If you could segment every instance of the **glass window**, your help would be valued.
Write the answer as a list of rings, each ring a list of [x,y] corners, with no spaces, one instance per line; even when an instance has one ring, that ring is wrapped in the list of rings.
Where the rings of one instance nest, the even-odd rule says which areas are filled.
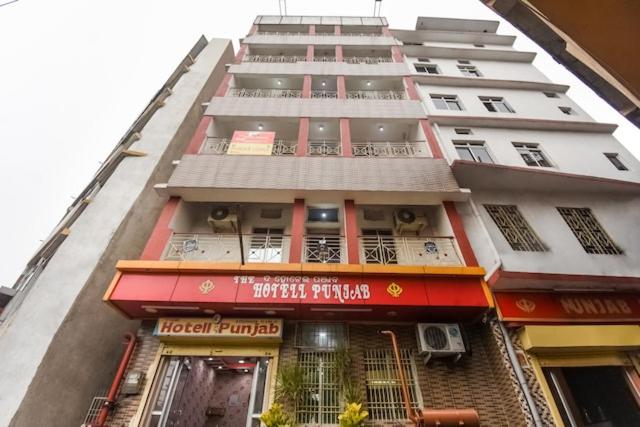
[[[437,109],[446,110],[455,110],[459,111],[464,110],[461,103],[456,95],[437,95],[431,94],[430,97]]]
[[[559,97],[557,93],[553,92],[543,92],[546,97],[551,98],[557,98]]]
[[[488,163],[494,163],[485,146],[485,143],[481,141],[454,141],[454,145],[458,154],[462,160],[468,160],[477,162]]]
[[[472,130],[468,128],[455,128],[454,130],[456,134],[466,135],[470,135],[473,134]]]
[[[481,77],[481,75],[479,71],[476,66],[470,65],[457,65],[458,69],[460,70],[462,74],[468,77]]]
[[[338,222],[338,208],[308,208],[308,222]]]
[[[501,97],[479,97],[479,98],[487,110],[491,112],[498,112],[515,113],[515,110]]]
[[[619,170],[623,171],[627,171],[628,169],[624,163],[620,160],[619,155],[618,153],[604,153],[604,154],[613,165]]]
[[[299,323],[297,332],[297,346],[306,348],[325,349],[334,349],[346,345],[346,336],[344,323]]]
[[[547,250],[525,219],[519,211],[517,207],[512,205],[483,205],[498,228],[513,250],[520,251],[536,251],[543,252]]]
[[[575,208],[557,207],[558,210],[567,224],[586,252],[592,254],[622,254],[622,252],[615,244],[597,220],[589,208]]]
[[[438,67],[434,64],[421,64],[416,63],[414,66],[417,72],[425,73],[430,74],[440,74]]]
[[[538,144],[522,143],[513,143],[514,146],[528,166],[550,167],[552,166],[540,148]]]
[[[559,108],[561,112],[567,115],[571,115],[575,114],[573,109],[569,107],[565,107],[561,106],[557,108]]]

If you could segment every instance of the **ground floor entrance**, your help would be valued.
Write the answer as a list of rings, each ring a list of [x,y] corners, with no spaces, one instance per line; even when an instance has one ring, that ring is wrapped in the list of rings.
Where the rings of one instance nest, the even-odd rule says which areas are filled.
[[[200,427],[251,427],[260,425],[259,418],[264,409],[265,399],[267,395],[269,365],[272,357],[218,356],[208,357],[200,356],[162,356],[149,400],[148,410],[142,425],[152,427],[175,427],[179,426]]]

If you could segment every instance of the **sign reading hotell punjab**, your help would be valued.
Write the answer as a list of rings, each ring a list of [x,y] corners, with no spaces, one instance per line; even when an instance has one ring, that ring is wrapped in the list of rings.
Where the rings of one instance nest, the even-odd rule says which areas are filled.
[[[257,338],[280,339],[282,336],[282,319],[246,319],[224,318],[217,322],[212,318],[160,318],[154,331],[154,335],[162,337],[219,338]]]
[[[227,151],[227,154],[234,155],[264,155],[268,156],[272,154],[273,147],[275,139],[275,132],[247,131],[234,131],[231,142]]]

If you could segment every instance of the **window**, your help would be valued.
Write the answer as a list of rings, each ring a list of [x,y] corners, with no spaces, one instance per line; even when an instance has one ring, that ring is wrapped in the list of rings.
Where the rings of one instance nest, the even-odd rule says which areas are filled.
[[[308,208],[308,222],[338,222],[338,208],[330,208],[326,209],[318,208]]]
[[[592,254],[622,254],[622,252],[615,244],[594,216],[590,208],[575,208],[557,207],[558,210],[569,227],[586,252]]]
[[[573,109],[569,107],[566,107],[560,106],[557,108],[559,108],[561,112],[567,115],[574,115],[575,113]]]
[[[437,65],[433,64],[419,64],[415,63],[414,66],[417,72],[432,74],[440,74]]]
[[[479,71],[476,66],[470,65],[457,65],[458,68],[464,76],[471,77],[481,77],[481,75]]]
[[[544,252],[546,249],[538,237],[518,210],[517,206],[511,205],[483,205],[498,228],[501,232],[513,250],[520,251],[525,251]]]
[[[628,169],[624,163],[620,160],[619,155],[618,153],[604,153],[604,154],[613,165],[619,170],[623,171],[627,171]]]
[[[557,98],[559,97],[557,93],[553,92],[543,92],[544,95],[549,98]]]
[[[428,58],[417,58],[418,62],[424,62],[429,63],[430,61],[430,59]]]
[[[247,259],[248,262],[275,263],[283,262],[283,234],[284,230],[281,228],[254,228],[250,243],[249,252]]]
[[[344,410],[340,399],[339,387],[336,381],[336,361],[334,352],[318,351],[299,351],[298,356],[298,366],[303,370],[303,391],[299,403],[296,408],[296,414],[297,422],[304,425],[337,425],[338,415]]]
[[[390,349],[365,349],[364,364],[367,408],[372,420],[387,420],[392,421],[403,420],[407,417],[404,409],[399,375],[393,353]],[[408,384],[411,406],[415,409],[422,408],[422,400],[417,380],[417,371],[413,353],[410,349],[400,348],[401,365]]]
[[[305,348],[323,349],[325,350],[334,349],[346,345],[346,336],[344,323],[299,323],[297,331],[297,346]]]
[[[485,163],[494,163],[485,146],[485,143],[481,141],[454,141],[454,145],[457,152],[459,156],[462,160],[466,160]]]
[[[513,143],[514,146],[528,166],[550,167],[552,166],[542,151],[539,147],[539,144],[529,143]]]
[[[430,96],[432,101],[437,109],[444,110],[453,110],[462,111],[463,109],[462,105],[457,96],[453,95],[437,95],[431,94]]]
[[[471,129],[467,128],[455,128],[454,130],[456,134],[465,135],[472,135],[473,133]]]
[[[422,43],[414,42],[410,42],[402,41],[403,45],[410,46],[421,46],[424,44]]]
[[[460,60],[456,61],[460,64],[463,64],[470,65],[470,61],[468,60]]]
[[[479,98],[487,110],[491,112],[499,112],[516,113],[507,102],[501,97],[483,97],[479,97]]]
[[[480,48],[484,48],[486,46],[483,44],[473,44],[474,47]]]

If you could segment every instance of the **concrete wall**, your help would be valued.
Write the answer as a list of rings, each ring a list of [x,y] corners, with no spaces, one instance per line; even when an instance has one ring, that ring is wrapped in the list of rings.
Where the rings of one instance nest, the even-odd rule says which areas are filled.
[[[528,63],[499,61],[472,59],[470,64],[476,66],[481,73],[482,77],[476,79],[486,78],[491,79],[518,80],[522,81],[549,82],[549,80],[540,70]],[[456,66],[458,65],[457,59],[430,57],[431,63],[437,65],[441,73],[446,76],[465,77]],[[419,62],[417,57],[407,57],[406,61],[411,69],[411,73],[415,73],[414,62]],[[463,60],[468,58],[460,57]]]
[[[558,94],[559,98],[547,98],[543,92],[526,90],[487,88],[417,85],[424,101],[428,114],[454,116],[478,116],[500,118],[516,118],[539,119],[566,121],[593,122],[593,119],[565,94]],[[463,106],[464,111],[440,110],[435,107],[430,98],[430,94],[449,95],[457,95]],[[516,113],[489,112],[478,98],[480,96],[503,97]],[[566,115],[559,110],[559,106],[571,107],[576,113],[572,115]]]
[[[442,148],[446,153],[446,157],[451,160],[460,159],[453,145],[453,141],[484,141],[492,160],[497,164],[521,167],[528,167],[513,145],[513,142],[537,143],[553,167],[537,168],[541,170],[561,172],[640,182],[640,162],[617,140],[612,135],[601,133],[569,132],[530,130],[471,127],[472,135],[459,135],[455,133],[455,126],[436,126]],[[603,153],[619,153],[619,158],[627,167],[629,171],[619,171],[608,159]]]
[[[504,192],[496,191],[492,192],[474,191],[472,196],[481,220],[485,225],[493,244],[499,253],[504,269],[510,271],[613,276],[637,276],[640,256],[640,198],[632,195],[625,196],[595,193],[587,194]],[[555,207],[571,207],[590,208],[593,214],[618,247],[624,252],[620,255],[595,255],[586,253]],[[513,251],[483,206],[483,204],[503,204],[516,205],[523,216],[547,248],[548,252],[535,252]],[[473,218],[473,213],[470,208],[461,209],[469,239],[481,265],[490,270],[495,264],[495,256],[487,242],[480,223]]]
[[[135,329],[136,323],[128,321],[101,302],[101,297],[113,276],[115,262],[122,258],[135,258],[141,251],[165,201],[152,190],[154,184],[167,178],[171,171],[171,162],[183,152],[202,115],[201,103],[211,98],[224,73],[224,64],[232,61],[233,55],[230,41],[218,39],[211,42],[200,54],[188,72],[180,78],[163,108],[159,109],[142,130],[140,139],[130,148],[147,153],[144,157],[125,158],[71,229],[71,233],[55,254],[17,312],[3,327],[0,337],[0,350],[3,360],[0,369],[0,425],[25,426],[68,426],[80,424],[94,394],[108,388],[122,353],[121,337],[124,332]]]

